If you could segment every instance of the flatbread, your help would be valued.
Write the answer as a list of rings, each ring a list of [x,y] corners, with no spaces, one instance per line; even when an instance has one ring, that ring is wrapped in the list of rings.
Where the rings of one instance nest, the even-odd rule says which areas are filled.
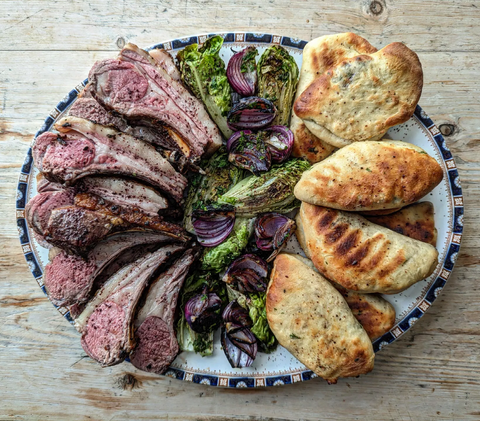
[[[405,141],[381,141],[357,142],[339,150],[329,157],[303,173],[294,190],[295,195],[298,199],[309,203],[341,210],[354,211],[365,211],[400,208],[417,201],[430,192],[442,180],[443,172],[436,160],[419,147]]]
[[[379,140],[389,128],[407,121],[413,114],[420,97],[423,85],[423,74],[421,65],[417,55],[402,43],[395,42],[374,53],[359,55],[345,60],[336,66],[331,68],[313,81],[296,100],[294,106],[294,113],[303,120],[307,128],[316,136],[339,148],[355,142],[369,140]]]
[[[396,294],[406,289],[417,282],[426,278],[433,272],[438,262],[438,252],[432,245],[404,236],[386,228],[372,223],[359,215],[318,206],[302,203],[296,218],[298,231],[303,230],[303,238],[298,242],[303,242],[307,255],[322,275],[347,289],[367,293]]]
[[[437,233],[434,222],[434,208],[432,202],[422,202],[408,206],[393,214],[381,216],[364,216],[370,221],[374,223],[390,229],[398,233],[432,245],[436,247]]]
[[[395,325],[396,313],[394,307],[386,300],[378,294],[367,294],[348,290],[339,286],[335,285],[337,290],[342,294],[354,316],[360,323],[372,341],[388,332]]]
[[[267,319],[271,329],[279,343],[310,369],[331,383],[335,383],[338,377],[349,377],[367,373],[373,369],[374,355],[372,344],[366,332],[352,314],[346,302],[338,291],[324,278],[293,255],[280,253],[275,260],[267,292],[266,305]]]
[[[386,300],[377,294],[370,294],[347,290],[335,282],[331,282],[334,287],[342,294],[354,316],[360,323],[368,335],[371,340],[373,340],[388,332],[395,324],[396,313],[394,307]],[[303,226],[299,225],[295,233],[300,245],[304,250],[308,250],[305,243],[305,236],[303,232]],[[315,270],[317,270],[310,259],[297,256],[301,261]]]
[[[366,217],[371,216],[378,216],[389,215],[394,213],[400,210],[402,208],[394,208],[392,209],[381,209],[377,210],[363,211],[359,212],[361,215]]]
[[[367,40],[353,33],[349,32],[339,34],[329,35],[317,38],[307,43],[303,50],[302,66],[295,99],[297,99],[306,88],[318,77],[331,67],[336,66],[346,59],[361,54],[373,53],[377,51]],[[293,156],[307,159],[311,163],[319,162],[328,156],[335,150],[334,146],[316,136],[307,129],[304,122],[292,112],[290,127],[294,135]]]

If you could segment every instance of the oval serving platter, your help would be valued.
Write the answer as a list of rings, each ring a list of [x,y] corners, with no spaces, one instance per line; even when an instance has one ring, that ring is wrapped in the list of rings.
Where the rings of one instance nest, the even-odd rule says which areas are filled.
[[[432,201],[435,209],[435,224],[438,231],[437,248],[439,252],[439,263],[430,277],[414,285],[402,293],[385,297],[395,308],[397,315],[394,327],[387,333],[373,342],[375,353],[394,341],[414,325],[433,303],[445,285],[453,269],[460,245],[463,227],[463,197],[456,165],[443,137],[433,122],[418,105],[414,115],[408,122],[390,129],[386,137],[411,143],[421,147],[437,159],[444,171],[444,179],[424,200]],[[251,367],[240,369],[231,368],[221,348],[217,331],[213,356],[207,357],[185,352],[180,353],[164,375],[190,382],[226,387],[257,387],[283,385],[308,380],[317,376],[297,360],[286,350],[280,346],[271,354],[259,353]],[[42,278],[43,270],[48,261],[48,251],[35,241],[26,223],[24,211],[26,203],[36,194],[36,178],[39,172],[33,165],[32,152],[29,148],[20,173],[16,199],[16,216],[20,241],[26,260],[35,279],[45,294]],[[223,33],[224,41],[221,54],[226,64],[234,52],[251,45],[256,46],[260,54],[270,45],[283,45],[295,59],[300,69],[302,60],[302,51],[307,41],[278,35],[249,33]],[[55,121],[71,106],[88,81],[85,80],[66,95],[57,105],[47,118],[35,137],[50,129]],[[193,43],[203,43],[209,37],[217,34],[205,34],[177,39],[154,45],[146,50],[163,48],[173,54]],[[59,312],[72,324],[68,308],[56,307]],[[287,247],[293,252],[298,252],[298,245],[293,240]]]

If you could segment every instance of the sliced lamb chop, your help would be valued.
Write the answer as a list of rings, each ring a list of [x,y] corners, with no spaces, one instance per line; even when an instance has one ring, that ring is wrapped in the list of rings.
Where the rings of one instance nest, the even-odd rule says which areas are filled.
[[[157,146],[170,150],[174,150],[178,149],[178,145],[172,139],[165,128],[160,127],[160,129],[152,127],[152,123],[148,121],[144,124],[140,121],[135,121],[135,126],[131,126],[117,113],[106,110],[94,97],[88,96],[77,99],[69,110],[68,115],[89,120],[94,123],[114,128],[122,132]]]
[[[125,253],[128,249],[140,245],[155,244],[171,242],[171,238],[160,233],[140,231],[130,231],[113,235],[100,242],[88,254],[85,259],[77,255],[68,254],[63,250],[52,258],[50,263],[46,265],[43,278],[44,284],[50,299],[56,306],[63,306],[83,303],[88,299],[95,280],[110,263]]]
[[[139,310],[134,323],[136,328],[135,337],[137,344],[130,357],[132,364],[141,370],[158,373],[163,373],[177,356],[179,349],[174,328],[174,318],[179,292],[189,271],[191,265],[195,259],[195,251],[191,249],[185,252],[168,270],[160,275],[150,286],[147,294],[145,303]]]
[[[37,182],[37,189],[40,193],[28,202],[27,207],[29,213],[36,218],[39,216],[35,209],[40,205],[42,208],[42,212],[47,212],[48,216],[42,219],[48,223],[49,214],[46,208],[51,211],[54,208],[75,203],[74,197],[80,193],[87,193],[97,196],[110,204],[120,206],[126,210],[145,213],[146,215],[154,217],[165,211],[169,205],[167,199],[151,187],[135,181],[118,177],[86,177],[79,180],[74,186],[67,188],[58,183],[48,181],[44,178],[40,178]],[[39,232],[42,232],[41,225],[38,225]],[[29,211],[31,207],[34,212]],[[56,195],[51,193],[56,191]]]
[[[141,120],[136,120],[134,126],[130,126],[124,118],[114,111],[109,111],[98,102],[92,95],[91,85],[88,85],[82,92],[69,110],[67,115],[86,119],[97,124],[114,128],[124,133],[152,144],[157,147],[157,151],[177,169],[183,173],[189,169],[198,172],[199,168],[192,164],[181,151],[177,144],[169,134],[169,129],[162,126],[152,127],[152,121],[146,121],[144,125]],[[162,53],[155,53],[163,63],[157,63],[166,71],[175,79],[180,80],[180,74],[173,61],[173,59],[167,52]],[[157,51],[165,51],[163,50],[154,50]]]
[[[202,103],[189,92],[186,88],[159,65],[159,61],[163,57],[152,58],[148,53],[129,43],[120,53],[119,60],[109,59],[95,64],[89,75],[90,84],[93,94],[100,103],[108,109],[116,111],[124,117],[131,126],[150,127],[151,131],[158,132],[160,138],[169,138],[176,146],[176,150],[181,150],[185,155],[193,160],[197,160],[205,153],[212,153],[222,144],[222,139],[217,127],[210,118]]]
[[[32,227],[42,245],[49,243],[63,249],[84,256],[87,250],[111,233],[139,228],[155,231],[170,237],[174,240],[185,242],[189,240],[189,237],[181,226],[166,221],[153,211],[159,205],[154,201],[141,203],[141,199],[130,198],[126,195],[124,200],[117,195],[117,202],[113,203],[91,193],[76,193],[77,188],[72,187],[65,190],[44,192],[37,195],[26,204],[26,216],[28,224]],[[138,200],[142,205],[148,209],[151,213],[133,205],[134,200]],[[116,203],[123,201],[121,206]],[[117,194],[110,192],[111,196]],[[146,189],[145,194],[150,193]]]
[[[74,204],[75,189],[69,187],[69,189],[48,191],[38,194],[29,200],[25,208],[25,212],[28,225],[34,230],[38,238],[46,242],[44,235],[47,229],[52,210],[65,206],[72,205]]]
[[[181,246],[169,245],[147,255],[136,262],[126,266],[109,279],[88,304],[75,321],[75,326],[82,334],[81,342],[85,352],[103,366],[110,366],[122,362],[133,347],[132,328],[133,316],[139,299],[146,285],[157,269],[168,260],[172,254],[182,250]]]
[[[187,184],[187,180],[173,168],[169,162],[159,155],[151,145],[112,129],[92,123],[87,120],[74,117],[65,117],[55,124],[55,128],[63,134],[61,136],[48,132],[44,133],[37,138],[33,147],[33,154],[35,165],[48,179],[70,185],[79,179],[91,175],[125,175],[143,180],[168,194],[178,203],[183,202],[183,192]]]
[[[139,228],[127,220],[112,213],[108,213],[108,210],[100,211],[91,210],[78,206],[67,206],[52,210],[44,235],[45,239],[50,243],[64,250],[78,254],[85,255],[87,251],[105,237],[116,232],[125,231],[130,229]],[[178,241],[186,243],[189,239],[182,227],[156,218],[151,218],[145,222],[154,221],[151,223],[144,223],[144,228],[154,231],[157,231]],[[132,214],[127,216],[134,218],[138,215]]]
[[[128,209],[137,208],[151,216],[158,216],[158,213],[168,208],[168,201],[158,192],[150,187],[132,180],[125,179],[117,177],[86,177],[79,180],[76,185],[77,191],[82,192],[92,193],[100,197],[105,200]]]
[[[108,111],[90,95],[86,95],[76,99],[76,100],[68,111],[67,115],[86,119],[94,123],[115,128],[123,132],[127,130],[129,126],[123,118]]]
[[[106,281],[123,267],[134,262],[138,260],[147,254],[152,253],[159,249],[159,244],[142,244],[128,249],[109,264],[95,279],[92,289],[93,294],[100,289],[106,282]]]
[[[75,195],[74,201],[75,205],[94,211],[98,211],[107,215],[120,217],[130,224],[150,229],[172,233],[179,233],[183,231],[181,227],[167,222],[157,213],[152,215],[146,212],[142,209],[133,205],[125,204],[119,205],[118,202],[111,202],[106,200],[102,197],[89,193],[79,193]],[[168,211],[170,216],[180,216],[180,210],[176,209]]]

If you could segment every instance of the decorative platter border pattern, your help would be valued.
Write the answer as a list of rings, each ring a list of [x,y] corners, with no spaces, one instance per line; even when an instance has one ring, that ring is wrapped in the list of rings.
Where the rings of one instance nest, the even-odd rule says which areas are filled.
[[[414,115],[424,131],[433,137],[446,169],[453,202],[452,229],[451,236],[439,275],[425,289],[422,300],[412,309],[388,332],[373,342],[375,353],[397,339],[413,326],[432,304],[444,287],[453,269],[460,247],[463,230],[463,218],[464,212],[462,191],[458,172],[454,160],[445,140],[438,129],[421,107],[417,106]],[[309,380],[318,376],[310,370],[302,370],[274,376],[235,377],[207,374],[171,367],[165,372],[165,376],[195,383],[224,387],[260,387],[284,385]],[[42,279],[43,273],[30,238],[25,218],[25,208],[30,177],[33,169],[32,149],[29,148],[19,176],[16,198],[16,218],[20,242],[27,263],[34,277],[46,296],[46,292]],[[307,41],[278,35],[251,33],[230,33],[207,34],[171,40],[161,44],[154,45],[146,50],[163,48],[168,51],[180,49],[194,43],[203,44],[208,37],[215,35],[222,35],[225,43],[246,42],[254,44],[276,44],[302,51]],[[34,139],[44,132],[50,130],[57,117],[73,103],[88,81],[87,78],[65,96],[45,120],[43,125],[35,135]],[[71,324],[73,321],[68,310],[55,306]]]

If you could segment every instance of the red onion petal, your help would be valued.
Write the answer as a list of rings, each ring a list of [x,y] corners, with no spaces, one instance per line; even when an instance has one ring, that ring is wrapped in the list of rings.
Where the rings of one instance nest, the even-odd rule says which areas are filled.
[[[253,97],[244,98],[237,102],[230,111],[227,117],[227,124],[232,130],[253,129],[259,129],[267,126],[275,119],[277,112],[275,105],[270,101],[266,99],[252,96]]]
[[[225,273],[222,279],[225,282],[241,292],[247,292],[251,293],[256,292],[264,292],[267,286],[268,266],[264,260],[253,254],[246,254],[233,261]]]
[[[289,221],[289,218],[281,214],[273,212],[271,212],[258,216],[255,222],[255,233],[258,237],[263,239],[272,238],[275,234],[283,225]]]
[[[229,226],[227,226],[223,233],[215,237],[211,238],[199,237],[197,234],[197,238],[200,244],[205,247],[214,247],[222,243],[230,234],[233,229],[234,225],[233,221]]]
[[[192,221],[198,241],[205,247],[213,247],[223,242],[229,235],[233,229],[235,221],[235,216],[234,211],[214,210],[194,210],[192,217]]]
[[[244,56],[250,50],[255,48],[253,47],[249,47],[244,50],[233,55],[228,64],[226,72],[227,78],[230,84],[235,91],[244,96],[254,95],[256,86],[256,72],[247,72],[243,73],[241,70],[242,65]]]
[[[247,310],[240,306],[236,300],[233,300],[226,306],[222,314],[223,319],[227,324],[231,323],[233,328],[238,325],[240,325],[243,327],[250,327],[252,324],[252,320],[251,320]]]
[[[295,222],[284,215],[272,212],[258,216],[255,222],[255,240],[258,248],[265,251],[278,250],[284,246],[296,228]],[[271,261],[274,256],[270,256],[267,262]]]
[[[257,341],[251,344],[241,342],[234,339],[227,334],[232,344],[238,348],[243,352],[247,354],[250,358],[254,359],[256,356],[258,349]]]
[[[272,156],[272,161],[276,163],[280,163],[288,159],[292,152],[294,141],[294,137],[293,132],[284,126],[277,125],[275,126],[271,126],[263,130],[269,134],[269,136],[265,142]],[[284,144],[286,148],[281,150],[274,146],[274,142],[268,140],[276,136],[276,141]]]

